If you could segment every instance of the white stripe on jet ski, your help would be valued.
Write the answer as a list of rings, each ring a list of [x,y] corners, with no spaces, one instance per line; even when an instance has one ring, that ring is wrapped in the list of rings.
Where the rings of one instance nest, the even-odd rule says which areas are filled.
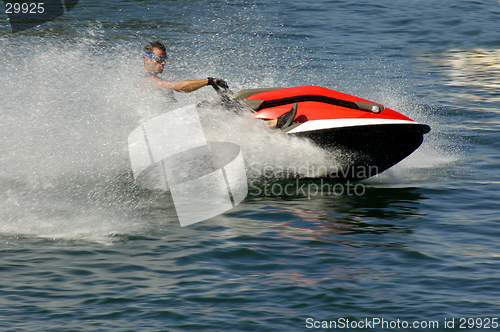
[[[302,124],[287,132],[288,133],[297,133],[307,131],[321,130],[326,129],[356,126],[378,125],[391,124],[418,124],[414,121],[391,119],[363,118],[349,118],[347,119],[338,119],[316,120],[308,121]]]

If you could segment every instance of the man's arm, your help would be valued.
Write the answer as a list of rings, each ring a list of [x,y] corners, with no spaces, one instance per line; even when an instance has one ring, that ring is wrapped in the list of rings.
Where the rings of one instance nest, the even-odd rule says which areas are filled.
[[[168,81],[164,81],[157,77],[151,77],[150,79],[154,81],[158,87],[158,88],[174,90],[178,92],[185,92],[185,93],[194,91],[200,88],[208,85],[209,81],[208,79],[195,80],[191,80],[175,81],[176,82]]]

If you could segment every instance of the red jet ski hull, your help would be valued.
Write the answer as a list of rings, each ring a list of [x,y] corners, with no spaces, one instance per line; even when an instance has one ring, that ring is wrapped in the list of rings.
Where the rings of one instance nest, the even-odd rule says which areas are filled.
[[[359,181],[376,175],[395,165],[415,151],[422,144],[424,134],[430,131],[430,127],[426,125],[417,123],[405,116],[380,104],[325,88],[313,86],[304,86],[282,89],[264,89],[242,90],[232,97],[253,109],[255,117],[262,119],[275,119],[289,111],[296,104],[296,114],[293,124],[288,128],[283,128],[288,134],[308,138],[317,145],[333,152],[342,159],[338,172],[328,174],[327,179],[343,181]]]

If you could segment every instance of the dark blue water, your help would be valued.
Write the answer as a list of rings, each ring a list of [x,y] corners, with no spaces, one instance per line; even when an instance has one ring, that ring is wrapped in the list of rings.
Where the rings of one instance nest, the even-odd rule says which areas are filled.
[[[500,5],[499,1],[284,1],[280,2],[216,1],[82,1],[64,16],[33,29],[13,34],[4,14],[1,18],[0,56],[3,68],[0,77],[0,325],[1,331],[287,331],[334,330],[321,327],[323,321],[338,323],[337,329],[352,330],[364,326],[379,330],[429,329],[437,330],[499,330],[500,236],[500,142],[500,41],[498,33]],[[169,58],[163,78],[173,80],[223,77],[233,89],[313,84],[332,88],[383,104],[433,128],[423,144],[413,155],[378,177],[359,183],[357,193],[332,194],[296,191],[291,194],[263,190],[296,182],[267,179],[252,183],[246,200],[231,211],[197,224],[180,228],[169,192],[145,190],[134,184],[127,148],[127,136],[138,125],[162,112],[217,97],[209,87],[190,94],[176,94],[177,104],[166,103],[163,95],[141,88],[142,45],[157,38],[167,43]],[[315,167],[325,161],[321,152],[307,142],[290,139],[218,109],[206,109],[200,114],[207,136],[240,144],[249,173],[267,166],[272,171],[290,167]],[[321,185],[318,180],[296,185]]]

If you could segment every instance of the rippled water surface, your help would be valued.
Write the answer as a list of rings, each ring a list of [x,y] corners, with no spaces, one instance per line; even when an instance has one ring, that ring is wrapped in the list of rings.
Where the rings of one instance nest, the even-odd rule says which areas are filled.
[[[2,64],[0,79],[0,327],[2,331],[296,331],[323,330],[321,321],[346,322],[387,322],[372,327],[377,330],[392,330],[398,320],[409,328],[460,329],[499,328],[500,268],[499,224],[500,152],[500,41],[499,37],[500,5],[499,1],[284,1],[280,2],[216,1],[81,1],[72,11],[44,25],[12,34],[6,15],[0,13],[0,57]],[[226,79],[233,90],[257,87],[319,85],[379,102],[433,128],[422,145],[413,155],[379,176],[332,192],[312,190],[324,184],[319,181],[276,180],[265,176],[250,183],[248,196],[239,206],[217,217],[181,229],[170,193],[144,189],[134,185],[127,147],[128,134],[138,125],[166,111],[218,97],[209,87],[190,94],[176,94],[177,104],[161,94],[141,87],[143,44],[156,39],[166,42],[169,58],[163,78],[173,80],[219,77]],[[293,167],[316,167],[325,161],[321,151],[306,141],[287,138],[243,117],[206,107],[199,114],[209,139],[235,142],[242,148],[248,172],[275,171]],[[274,189],[287,185],[294,190],[285,193]]]

